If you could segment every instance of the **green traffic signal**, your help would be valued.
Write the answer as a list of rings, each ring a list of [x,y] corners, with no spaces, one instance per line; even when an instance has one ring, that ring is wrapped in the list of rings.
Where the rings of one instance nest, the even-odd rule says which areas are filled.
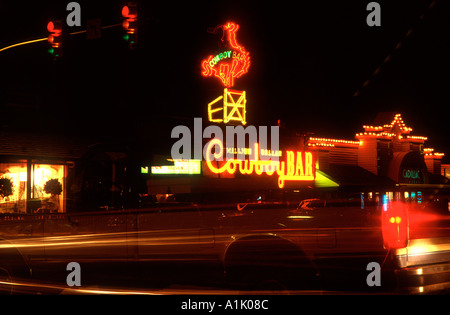
[[[56,51],[53,47],[52,47],[48,49],[48,51],[51,55],[55,57],[59,57],[60,55],[60,53]]]

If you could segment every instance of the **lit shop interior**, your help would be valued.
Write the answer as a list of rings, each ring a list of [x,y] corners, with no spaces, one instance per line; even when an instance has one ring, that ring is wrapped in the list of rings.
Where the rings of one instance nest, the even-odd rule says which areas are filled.
[[[84,154],[86,145],[75,140],[66,138],[59,135],[51,134],[44,135],[36,133],[6,131],[0,132],[0,141],[2,148],[0,155],[0,214],[7,214],[60,213],[65,212],[72,206],[73,196],[70,191],[75,175],[75,164]]]
[[[0,203],[0,212],[5,213],[26,213],[27,205],[34,204],[36,208],[46,208],[50,209],[54,212],[65,212],[65,181],[67,169],[65,165],[48,164],[28,163],[25,161],[18,162],[4,163],[0,163],[0,175],[2,179],[6,178],[11,180],[12,184],[12,194],[2,197]],[[54,196],[50,193],[47,193],[44,189],[45,184],[52,179],[57,179],[63,188],[59,195]]]

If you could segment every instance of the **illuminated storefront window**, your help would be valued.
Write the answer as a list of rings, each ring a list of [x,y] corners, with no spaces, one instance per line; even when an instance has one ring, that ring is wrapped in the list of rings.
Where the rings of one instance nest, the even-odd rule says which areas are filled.
[[[64,202],[65,198],[64,193],[65,189],[64,188],[64,165],[34,164],[33,164],[31,174],[32,186],[31,199],[40,199],[42,202],[42,207],[52,212],[63,212],[64,208]],[[45,184],[51,179],[57,179],[62,186],[62,193],[58,196],[53,196],[49,193],[45,192],[44,188]]]
[[[387,198],[388,198],[388,202],[393,202],[394,198],[394,193],[392,192],[386,192]]]
[[[404,200],[405,202],[409,202],[410,201],[409,192],[404,192]]]
[[[0,163],[0,178],[9,178],[13,184],[12,189],[12,195],[6,196],[0,200],[0,213],[19,212],[26,212],[27,188],[27,163]]]
[[[6,196],[0,200],[0,213],[27,213],[27,201],[33,202],[33,212],[37,209],[47,210],[49,212],[65,212],[65,190],[66,166],[62,165],[40,164],[32,164],[29,170],[26,162],[19,162],[17,163],[0,163],[0,178],[7,178],[11,180],[12,184],[12,195]],[[62,185],[62,192],[58,195],[53,195],[44,191],[45,184],[51,179],[56,179]],[[31,178],[31,183],[27,183],[27,178]],[[27,190],[29,186],[31,188],[29,192]]]

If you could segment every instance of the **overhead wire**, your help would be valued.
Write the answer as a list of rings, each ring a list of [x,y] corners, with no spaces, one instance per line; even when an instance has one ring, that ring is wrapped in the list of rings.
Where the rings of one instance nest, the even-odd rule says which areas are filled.
[[[390,54],[386,56],[381,65],[374,70],[373,72],[369,77],[362,85],[358,90],[354,92],[353,96],[356,97],[360,95],[363,89],[365,89],[371,82],[381,71],[382,67],[383,67],[391,61],[394,54],[399,51],[404,44],[405,42],[413,33],[414,26],[412,26],[406,33],[404,37],[400,40],[394,48],[394,49]],[[428,11],[429,11],[436,5],[437,1],[438,0],[433,0],[422,15],[418,18],[422,21],[425,15]]]

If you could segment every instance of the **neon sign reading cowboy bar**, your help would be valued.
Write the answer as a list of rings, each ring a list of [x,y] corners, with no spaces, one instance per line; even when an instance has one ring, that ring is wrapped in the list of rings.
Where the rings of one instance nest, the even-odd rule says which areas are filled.
[[[238,43],[236,36],[239,26],[233,22],[229,22],[219,27],[224,30],[224,36],[221,41],[228,44],[225,50],[213,55],[210,55],[202,61],[202,75],[206,77],[215,77],[220,80],[225,87],[233,87],[236,79],[247,73],[250,65],[250,59],[249,52],[247,52],[243,46]]]
[[[205,159],[208,169],[213,173],[218,174],[225,173],[234,174],[239,171],[243,175],[249,175],[253,174],[260,175],[265,174],[269,176],[278,175],[278,184],[279,188],[283,188],[286,181],[314,181],[315,169],[313,161],[313,157],[311,152],[296,151],[286,150],[286,161],[272,160],[261,160],[260,157],[259,143],[254,143],[254,158],[250,160],[228,159],[224,161],[224,145],[220,139],[215,138],[207,143],[205,153]]]
[[[204,160],[205,167],[213,174],[220,174],[227,173],[232,175],[238,172],[244,175],[278,175],[278,186],[283,189],[286,181],[315,181],[315,164],[311,152],[289,150],[283,151],[279,150],[279,126],[270,126],[270,150],[269,145],[268,126],[259,126],[258,130],[255,126],[226,126],[226,142],[222,129],[214,125],[207,126],[203,131],[202,118],[194,118],[194,130],[193,135],[188,127],[183,125],[177,126],[172,130],[171,137],[179,139],[172,145],[171,154],[173,160],[187,160],[191,159],[192,140],[194,145],[193,155],[195,160]],[[203,147],[202,144],[204,139],[211,139]],[[235,138],[237,142],[235,147]]]

